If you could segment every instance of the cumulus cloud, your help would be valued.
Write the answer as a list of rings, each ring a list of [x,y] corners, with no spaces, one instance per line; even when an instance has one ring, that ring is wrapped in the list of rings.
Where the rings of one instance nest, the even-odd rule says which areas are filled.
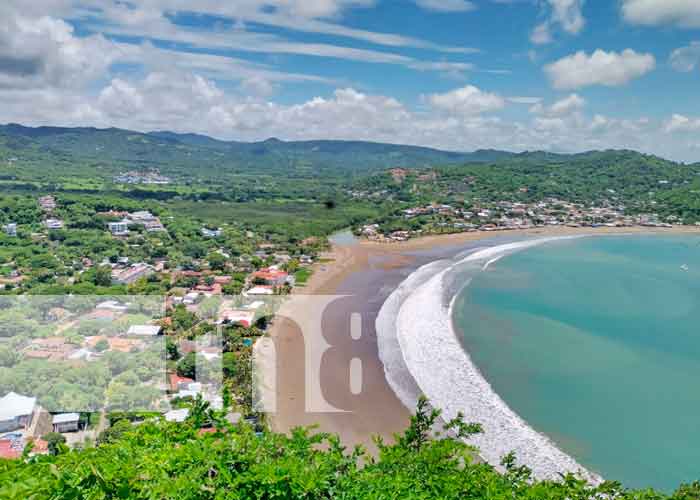
[[[44,16],[39,18],[27,18],[20,15],[0,11],[0,87],[16,88],[81,85],[101,75],[117,56],[117,46],[98,35],[80,38],[76,37],[72,26],[62,20]]]
[[[415,0],[416,4],[422,8],[429,10],[440,12],[463,12],[472,10],[476,8],[473,2],[466,0]]]
[[[670,119],[668,119],[664,125],[664,129],[667,133],[682,132],[692,132],[700,130],[700,119],[696,118],[692,118],[679,114],[673,114]]]
[[[545,67],[545,71],[553,86],[558,89],[574,89],[593,85],[616,86],[623,85],[655,69],[655,58],[652,54],[638,53],[631,49],[627,49],[620,53],[612,51],[608,52],[599,49],[589,55],[582,51],[563,58]]]
[[[535,114],[545,115],[549,117],[557,117],[570,115],[583,109],[586,103],[584,99],[577,94],[574,93],[553,103],[551,106],[545,106],[540,103],[537,103],[529,109],[530,111]]]
[[[669,60],[672,66],[676,71],[685,72],[689,72],[695,69],[700,63],[700,41],[693,41],[687,46],[676,49],[671,53]]]
[[[468,115],[474,115],[490,111],[499,110],[505,106],[505,100],[500,96],[494,93],[486,92],[472,85],[468,85],[442,94],[433,94],[427,97],[429,102],[435,109],[447,112]]]
[[[623,0],[622,11],[624,19],[630,23],[641,25],[673,25],[685,28],[695,28],[700,27],[700,3],[696,0]]]

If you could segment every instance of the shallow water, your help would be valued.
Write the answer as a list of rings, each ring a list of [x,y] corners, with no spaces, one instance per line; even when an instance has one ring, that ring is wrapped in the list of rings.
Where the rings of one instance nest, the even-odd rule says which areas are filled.
[[[700,391],[696,388],[700,377],[700,238],[688,236],[615,236],[556,241],[508,255],[476,275],[454,304],[454,319],[473,362],[504,401],[536,430],[543,432],[580,463],[608,479],[620,480],[628,487],[652,486],[668,490],[682,482],[700,478],[700,435],[697,431],[700,414]]]

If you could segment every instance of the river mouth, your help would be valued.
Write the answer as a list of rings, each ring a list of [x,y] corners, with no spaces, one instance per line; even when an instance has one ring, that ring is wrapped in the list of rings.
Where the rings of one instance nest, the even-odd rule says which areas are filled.
[[[396,326],[394,334],[404,366],[396,372],[411,375],[419,389],[448,413],[466,410],[467,418],[492,424],[476,442],[486,459],[492,464],[513,448],[521,462],[532,467],[538,477],[551,477],[555,471],[591,471],[630,487],[653,487],[670,490],[696,476],[700,443],[694,441],[693,424],[700,412],[700,396],[693,388],[700,375],[700,336],[694,327],[700,308],[700,250],[697,237],[644,235],[546,240],[499,246],[468,255],[458,263],[443,264],[413,276],[414,282],[378,321],[378,335],[389,337],[385,323],[393,316]],[[399,365],[395,350],[392,364],[384,365],[391,384],[393,368]],[[395,391],[406,405],[411,396],[398,385]]]

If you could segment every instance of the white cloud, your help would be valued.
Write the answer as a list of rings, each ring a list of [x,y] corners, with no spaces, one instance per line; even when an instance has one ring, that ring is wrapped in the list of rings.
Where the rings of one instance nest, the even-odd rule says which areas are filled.
[[[613,52],[607,52],[599,49],[589,55],[581,51],[545,66],[545,71],[554,87],[558,89],[574,89],[592,85],[620,86],[651,71],[655,68],[655,59],[653,55],[638,53],[628,48],[621,53]]]
[[[542,98],[538,97],[520,96],[512,96],[507,98],[507,101],[518,104],[524,104],[533,105],[541,102]]]
[[[676,49],[671,53],[669,60],[672,66],[676,71],[685,72],[689,72],[695,69],[700,63],[700,41],[693,41],[687,46]]]
[[[499,110],[505,106],[505,100],[499,95],[492,93],[483,91],[473,85],[468,85],[443,94],[433,94],[428,97],[428,101],[434,108],[451,113],[457,113],[467,115],[474,115],[489,111]]]
[[[574,93],[557,101],[549,106],[545,106],[540,103],[537,103],[529,109],[532,113],[553,117],[567,116],[580,111],[584,108],[586,103],[585,99]]]
[[[696,118],[692,118],[679,114],[673,114],[670,119],[668,119],[664,125],[664,129],[667,133],[682,132],[691,132],[700,130],[700,119]]]
[[[623,16],[628,23],[643,25],[673,25],[685,28],[695,28],[700,27],[700,3],[696,0],[623,0],[622,9]]]
[[[542,0],[549,12],[547,20],[537,25],[531,33],[530,38],[531,42],[539,45],[551,43],[553,39],[551,31],[553,27],[558,26],[566,32],[573,35],[580,33],[585,25],[585,20],[582,11],[585,0]]]
[[[476,8],[473,2],[466,0],[415,0],[415,3],[422,8],[429,10],[440,12],[464,12],[472,10]]]
[[[98,35],[81,38],[74,36],[73,27],[61,20],[48,17],[28,18],[0,10],[0,87],[13,87],[80,86],[102,74],[116,58],[118,51],[117,46]]]
[[[552,39],[548,21],[538,25],[533,29],[533,30],[530,36],[530,41],[535,44],[539,45],[551,43]]]
[[[583,16],[582,11],[584,0],[547,0],[553,10],[552,18],[553,22],[560,24],[565,31],[571,34],[577,34],[582,30],[585,25],[585,20]]]

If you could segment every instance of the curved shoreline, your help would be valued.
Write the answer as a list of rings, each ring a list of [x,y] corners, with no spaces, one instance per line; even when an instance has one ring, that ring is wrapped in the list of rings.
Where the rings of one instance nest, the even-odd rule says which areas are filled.
[[[452,307],[461,289],[468,285],[469,280],[450,292],[449,304],[444,304],[447,274],[460,266],[476,266],[476,272],[480,272],[505,255],[549,242],[581,236],[559,236],[499,245],[475,251],[457,262],[438,261],[422,267],[408,277],[387,300],[377,316],[376,327],[380,359],[384,364],[387,381],[407,408],[414,407],[419,393],[425,394],[434,406],[441,408],[446,419],[454,418],[460,411],[468,422],[481,422],[485,432],[469,440],[479,448],[482,459],[499,468],[502,457],[513,450],[519,462],[530,467],[537,479],[559,479],[560,473],[573,472],[593,483],[601,482],[601,477],[588,471],[573,458],[560,450],[552,440],[533,429],[503,401],[483,376],[459,340],[453,326]],[[413,387],[407,379],[410,375]]]

